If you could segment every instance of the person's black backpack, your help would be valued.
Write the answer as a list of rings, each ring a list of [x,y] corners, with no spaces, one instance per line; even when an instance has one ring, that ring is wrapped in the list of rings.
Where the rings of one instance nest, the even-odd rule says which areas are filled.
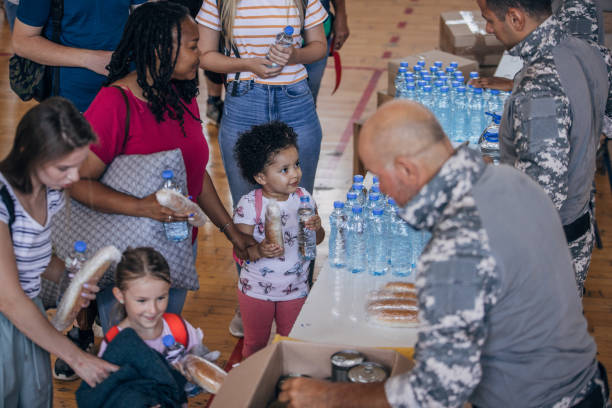
[[[9,80],[11,89],[24,101],[34,99],[40,102],[51,96],[59,95],[59,67],[43,65],[15,54],[9,59]],[[56,43],[60,43],[61,24],[61,20],[63,16],[64,4],[64,0],[52,0],[50,11],[50,22],[52,29],[52,34],[50,40]]]

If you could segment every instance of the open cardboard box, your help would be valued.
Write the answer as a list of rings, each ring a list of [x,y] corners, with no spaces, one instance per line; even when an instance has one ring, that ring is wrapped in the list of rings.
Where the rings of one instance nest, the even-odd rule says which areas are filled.
[[[330,356],[336,352],[345,349],[355,349],[361,351],[366,357],[368,361],[373,361],[384,365],[391,369],[391,375],[398,375],[411,369],[413,365],[412,361],[393,350],[347,346],[332,345],[287,341],[281,341],[265,348],[254,354],[229,372],[221,389],[214,399],[211,408],[240,408],[245,407],[264,408],[275,399],[275,390],[277,382],[282,375],[293,373],[309,375],[314,378],[323,379],[331,376]]]

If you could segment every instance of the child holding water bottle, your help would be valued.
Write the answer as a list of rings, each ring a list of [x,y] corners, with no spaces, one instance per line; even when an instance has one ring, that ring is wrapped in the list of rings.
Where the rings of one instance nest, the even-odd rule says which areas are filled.
[[[288,336],[309,291],[307,282],[310,260],[302,260],[298,253],[298,239],[299,227],[298,212],[301,197],[308,197],[315,214],[305,222],[305,227],[316,232],[316,244],[322,243],[325,233],[321,226],[321,220],[316,211],[316,206],[307,190],[299,187],[302,174],[299,163],[296,134],[292,128],[281,122],[273,122],[257,126],[240,135],[234,150],[236,160],[245,178],[260,187],[243,196],[235,207],[234,222],[239,230],[252,235],[259,244],[248,248],[250,262],[243,263],[238,284],[238,295],[244,328],[244,338],[243,357],[247,357],[265,346],[269,338],[272,322],[276,320],[277,334]],[[280,209],[284,250],[279,245],[266,242],[264,229],[266,208],[275,199]]]

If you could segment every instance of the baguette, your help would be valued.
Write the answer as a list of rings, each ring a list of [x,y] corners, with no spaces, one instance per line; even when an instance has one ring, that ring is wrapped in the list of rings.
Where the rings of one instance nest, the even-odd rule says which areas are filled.
[[[284,250],[284,245],[282,227],[281,216],[281,212],[280,208],[277,203],[273,198],[268,204],[266,209],[265,224],[265,241],[268,243],[277,245]]]
[[[381,290],[379,291],[373,291],[368,294],[368,300],[372,301],[387,300],[387,299],[391,300],[395,299],[400,300],[417,300],[417,296],[416,292],[407,291],[403,292],[396,292],[388,290]]]
[[[418,311],[414,310],[398,309],[388,309],[384,310],[378,310],[373,312],[369,312],[369,316],[372,321],[378,324],[391,327],[407,327],[414,326],[418,321]]]
[[[416,288],[414,284],[413,283],[397,281],[392,281],[394,282],[389,282],[381,289],[396,292],[416,292]]]
[[[367,304],[367,311],[374,311],[391,309],[396,310],[406,310],[417,311],[418,309],[417,303],[415,299],[385,299],[381,300],[372,301]]]
[[[207,219],[207,217],[199,206],[188,198],[174,190],[164,188],[156,192],[156,198],[159,204],[165,207],[169,208],[175,212],[183,214],[192,214],[194,215],[189,217],[188,221],[192,226],[199,227],[203,226]]]
[[[215,394],[219,391],[227,374],[227,373],[216,365],[199,356],[192,354],[187,354],[181,361],[182,369],[180,370],[190,382],[193,382],[208,392]]]
[[[122,254],[115,246],[108,246],[101,249],[91,258],[84,263],[81,268],[72,279],[62,298],[55,315],[52,320],[52,324],[58,331],[62,331],[69,327],[73,322],[81,308],[81,296],[83,284],[89,281],[98,281],[103,275],[112,263],[120,261]]]

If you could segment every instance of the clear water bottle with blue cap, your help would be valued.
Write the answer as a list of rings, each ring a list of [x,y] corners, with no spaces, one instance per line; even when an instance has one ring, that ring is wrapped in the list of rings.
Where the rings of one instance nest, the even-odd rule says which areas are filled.
[[[365,221],[363,213],[363,208],[360,206],[356,206],[352,208],[352,215],[348,221],[348,248],[347,269],[352,273],[357,273],[364,272],[367,266],[366,239],[366,234]]]
[[[434,98],[434,102],[437,102],[437,98],[439,97],[440,93],[440,89],[443,85],[444,87],[444,82],[440,80],[435,80],[434,83],[434,88],[433,86],[432,94]]]
[[[438,70],[441,70],[443,66],[443,62],[441,61],[436,61],[435,60],[434,65]]]
[[[408,100],[412,100],[416,101],[417,100],[416,89],[414,82],[407,82],[401,96],[399,97],[402,99]]]
[[[469,132],[468,139],[472,145],[477,145],[480,136],[486,126],[484,122],[486,119],[485,114],[485,108],[484,101],[482,97],[482,88],[472,88],[472,97],[468,103],[469,121]]]
[[[433,85],[433,76],[428,73],[424,73],[422,76],[422,79],[426,81],[428,85]]]
[[[316,257],[316,232],[306,227],[306,223],[315,213],[308,196],[302,196],[300,199],[300,205],[298,209],[298,219],[299,223],[298,240],[298,251],[301,260],[305,261],[314,260]]]
[[[449,66],[455,69],[457,69],[459,64],[457,64],[459,63],[455,61],[451,61],[449,64]]]
[[[366,223],[368,223],[371,219],[372,214],[374,209],[381,207],[381,197],[380,193],[370,193],[369,196],[366,207],[366,214],[365,212]]]
[[[170,334],[163,336],[162,341],[165,348],[163,354],[165,358],[169,363],[173,363],[179,361],[183,357],[185,353],[185,349],[183,345],[175,341],[175,338]]]
[[[330,215],[329,219],[330,223],[329,246],[329,255],[328,257],[330,266],[334,268],[343,268],[346,264],[346,240],[345,240],[347,225],[347,218],[344,212],[344,203],[340,201],[334,201],[334,209]]]
[[[503,112],[504,106],[499,90],[495,89],[490,89],[490,97],[488,103],[488,111],[497,115],[501,116]]]
[[[405,79],[405,74],[407,71],[407,63],[405,63],[405,67],[401,65],[404,62],[401,62],[398,71],[398,72],[394,80],[395,92],[395,97],[397,98],[400,96],[403,86]]]
[[[381,276],[385,274],[388,268],[386,242],[387,233],[382,208],[377,208],[373,210],[371,218],[368,225],[369,233],[368,265],[368,270],[371,275],[376,276]],[[375,284],[374,286],[379,286]]]
[[[439,91],[440,92],[437,99],[436,111],[436,115],[438,120],[444,131],[447,135],[451,134],[453,125],[452,118],[451,106],[448,86],[442,86]]]
[[[423,68],[424,67],[426,66],[426,61],[424,59],[420,59],[417,61],[417,65]]]
[[[413,234],[413,229],[400,217],[395,215],[392,225],[392,230],[393,239],[391,251],[391,267],[392,275],[396,277],[407,277],[411,275],[413,260],[412,254]]]
[[[393,232],[393,223],[397,215],[397,206],[395,201],[393,198],[389,198],[383,214],[385,223],[386,237],[385,239],[387,251],[387,263],[391,265],[391,254],[392,246],[394,241]]]
[[[447,66],[449,67],[446,67],[445,72],[449,77],[452,77],[454,74],[456,70],[457,69],[451,66]]]
[[[479,142],[481,152],[484,157],[489,157],[494,164],[499,164],[500,157],[499,144],[499,127],[501,116],[491,112],[486,112],[486,115],[492,116],[492,122],[484,131],[480,137]]]
[[[351,190],[351,191],[347,193],[347,199],[344,207],[346,216],[349,217],[352,215],[352,208],[357,205],[359,205],[357,192]]]
[[[435,74],[438,70],[438,68],[434,65],[429,67],[429,71],[432,76],[435,75]]]
[[[424,80],[418,80],[417,83],[416,93],[417,101],[420,102],[422,101],[423,93],[423,89],[426,85],[427,87],[427,82]]]
[[[457,88],[461,86],[462,86],[461,82],[456,80],[453,80],[451,83],[450,91],[449,93],[451,101],[451,103],[453,102],[455,97],[457,93]]]
[[[87,246],[86,242],[78,240],[74,242],[73,249],[70,254],[65,260],[65,267],[68,272],[73,276],[77,274],[81,269],[83,265],[87,260],[86,255]]]
[[[459,86],[456,90],[456,94],[452,106],[453,127],[451,134],[451,141],[457,143],[462,143],[467,140],[467,131],[468,117],[466,91],[465,86]]]
[[[176,222],[163,222],[166,237],[169,241],[178,242],[185,240],[189,235],[189,228],[186,221],[180,221]],[[181,194],[185,194],[180,185],[174,180],[174,175],[172,170],[166,169],[162,173],[163,182],[161,188],[173,190]]]
[[[421,99],[421,103],[431,111],[433,112],[435,109],[435,104],[434,99],[432,93],[432,87],[431,85],[427,85],[423,87],[423,94]]]
[[[352,186],[351,191],[357,193],[358,195],[358,201],[360,205],[364,205],[366,201],[367,191],[366,191],[362,182],[354,182]]]
[[[417,80],[421,78],[422,72],[422,67],[419,65],[415,65],[413,68],[413,70],[415,77]]]
[[[294,28],[291,26],[286,26],[281,32],[276,35],[275,44],[276,44],[284,48],[287,48],[293,45],[293,38]],[[277,63],[272,62],[267,66],[272,67],[280,67]],[[269,54],[269,50],[267,56],[266,54],[266,59],[270,60]]]

